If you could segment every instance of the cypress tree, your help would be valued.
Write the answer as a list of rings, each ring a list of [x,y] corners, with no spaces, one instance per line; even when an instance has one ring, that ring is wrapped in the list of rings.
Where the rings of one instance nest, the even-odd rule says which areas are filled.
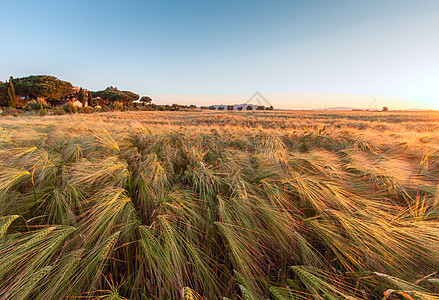
[[[95,105],[93,99],[91,91],[89,91],[88,96],[88,102],[89,106],[93,106]]]
[[[82,87],[81,87],[79,91],[79,96],[78,100],[83,104],[84,107],[85,105],[85,100],[84,93]]]
[[[15,108],[16,106],[16,100],[15,89],[12,82],[13,78],[11,75],[9,81],[8,86],[7,105],[10,107]]]

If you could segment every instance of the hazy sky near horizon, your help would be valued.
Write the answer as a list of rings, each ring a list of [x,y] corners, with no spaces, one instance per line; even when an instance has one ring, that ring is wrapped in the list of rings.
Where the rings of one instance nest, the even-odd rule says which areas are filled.
[[[129,1],[61,1],[45,0],[33,1],[1,1],[0,25],[3,30],[0,51],[0,80],[34,74],[50,74],[91,90],[99,90],[111,85],[143,95],[152,95],[156,102],[166,103],[227,104],[244,101],[256,91],[260,91],[275,107],[290,108],[308,108],[346,106],[362,107],[385,106],[398,109],[415,108],[439,109],[439,0],[389,0],[279,1],[245,0]]]

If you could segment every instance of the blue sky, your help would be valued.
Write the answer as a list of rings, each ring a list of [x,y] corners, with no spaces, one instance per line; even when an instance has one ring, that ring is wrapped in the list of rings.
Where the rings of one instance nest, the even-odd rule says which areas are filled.
[[[343,106],[372,107],[371,94],[377,100],[374,105],[396,108],[439,108],[439,0],[326,1],[212,1],[46,1],[1,1],[1,15],[0,80],[34,74],[49,74],[92,90],[99,90],[111,85],[134,91],[142,95],[152,95],[155,102],[166,103],[225,104],[244,101],[256,91],[260,91],[275,107],[292,108],[309,108]]]

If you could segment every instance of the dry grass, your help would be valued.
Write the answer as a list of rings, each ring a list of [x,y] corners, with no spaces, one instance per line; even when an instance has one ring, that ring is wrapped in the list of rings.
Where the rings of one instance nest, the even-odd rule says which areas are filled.
[[[375,112],[292,112],[285,111],[227,112],[138,112],[36,117],[4,117],[0,119],[0,299],[227,299],[438,299],[439,237],[438,217],[439,135],[439,113]]]

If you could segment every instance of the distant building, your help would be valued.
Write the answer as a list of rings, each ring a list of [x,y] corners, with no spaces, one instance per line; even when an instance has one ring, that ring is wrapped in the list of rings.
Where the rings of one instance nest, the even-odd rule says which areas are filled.
[[[76,100],[72,102],[72,104],[73,106],[78,108],[82,108],[83,106],[82,102],[78,101],[80,100]],[[85,107],[87,107],[87,103],[85,103]]]
[[[71,89],[73,89],[73,94],[79,94],[79,92],[81,88],[77,86],[75,86]]]
[[[233,106],[233,110],[238,110],[247,111],[247,107],[250,106],[255,110],[258,108],[258,105],[250,104],[234,104]],[[215,108],[215,110],[227,110],[228,105],[214,105],[210,106]],[[239,109],[239,107],[242,107],[242,109]]]
[[[79,98],[79,93],[81,88],[77,86],[75,86],[71,89],[73,89],[73,92],[70,94],[64,97],[62,101],[54,103],[57,106],[62,106],[66,104],[71,103],[76,107],[82,107],[83,106],[82,103],[78,100]],[[85,102],[85,107],[89,106],[88,105],[88,94],[89,96],[88,90],[84,89],[83,90]],[[81,103],[81,106],[78,105],[80,104],[74,104],[78,102]]]

